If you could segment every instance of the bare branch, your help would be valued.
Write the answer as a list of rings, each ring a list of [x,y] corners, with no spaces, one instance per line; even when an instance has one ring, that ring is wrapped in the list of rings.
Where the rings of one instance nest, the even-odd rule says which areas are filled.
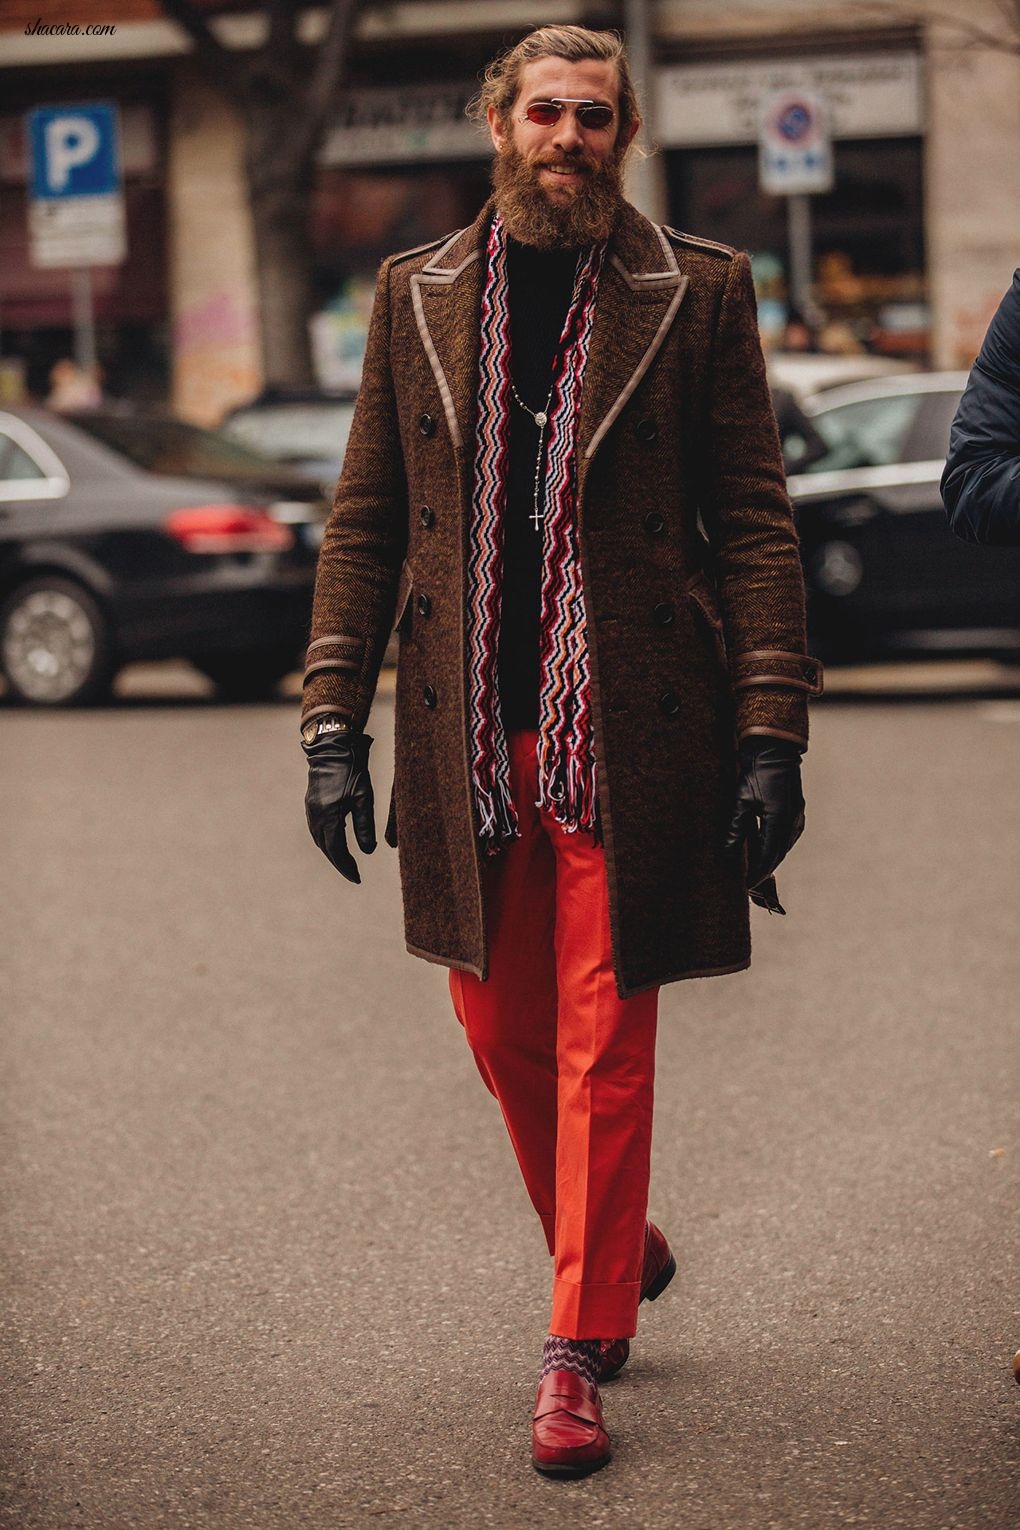
[[[278,55],[291,51],[295,45],[299,8],[294,6],[290,0],[271,0],[267,7],[269,23],[267,37],[265,46],[271,54]]]
[[[1003,35],[989,30],[984,26],[948,12],[931,11],[927,13],[927,20],[955,30],[962,41],[968,46],[985,48],[991,51],[1009,53],[1020,53],[1020,29],[1013,30],[1012,21],[1009,26],[1014,35]]]
[[[866,0],[854,8],[858,13],[873,18],[901,24],[907,19],[920,28],[925,24],[935,23],[955,30],[959,44],[1013,54],[1020,54],[1020,0],[997,0],[996,8],[1003,14],[1007,29],[1006,34],[999,34],[986,26],[954,12],[919,8],[912,17],[906,17],[901,5],[884,0]]]
[[[994,0],[995,6],[1006,25],[1013,32],[1020,38],[1020,0]]]
[[[214,73],[224,70],[230,71],[234,65],[232,55],[220,42],[210,28],[204,15],[195,9],[190,0],[160,0],[163,11],[187,33],[194,43],[196,53],[203,65]]]
[[[318,50],[315,64],[306,99],[306,107],[300,130],[308,152],[313,152],[321,133],[340,78],[358,5],[358,0],[331,0],[329,20],[326,34]]]

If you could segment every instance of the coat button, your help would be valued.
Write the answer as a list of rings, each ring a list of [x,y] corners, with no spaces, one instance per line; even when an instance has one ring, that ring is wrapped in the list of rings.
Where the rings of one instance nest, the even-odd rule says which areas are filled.
[[[673,622],[675,615],[675,611],[673,605],[668,602],[660,602],[653,609],[653,618],[656,624],[661,625],[668,625]]]
[[[434,688],[430,685],[426,685],[423,690],[423,698],[425,706],[430,709],[434,709],[437,705],[437,694]]]
[[[665,521],[661,514],[655,511],[650,511],[645,515],[643,524],[647,532],[652,536],[661,534],[665,526]]]
[[[644,418],[637,423],[636,428],[636,433],[639,440],[645,443],[651,443],[657,438],[657,426],[654,420],[650,418]]]
[[[680,701],[672,690],[668,690],[659,697],[658,703],[661,710],[668,716],[672,716],[679,712],[680,708]]]
[[[431,614],[432,606],[431,599],[427,594],[422,594],[417,597],[416,604],[416,609],[419,615],[423,617],[427,617]]]
[[[427,413],[423,413],[420,418],[419,423],[419,431],[423,437],[430,437],[435,434],[436,427],[436,423],[432,416]]]
[[[422,525],[427,528],[431,527],[434,523],[435,519],[435,514],[431,507],[427,505],[422,505],[420,511],[420,520]]]

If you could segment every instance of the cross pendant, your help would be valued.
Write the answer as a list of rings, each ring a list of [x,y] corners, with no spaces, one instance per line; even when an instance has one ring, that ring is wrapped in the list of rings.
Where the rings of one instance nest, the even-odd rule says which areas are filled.
[[[537,533],[540,529],[545,514],[540,507],[540,479],[543,457],[544,433],[548,418],[545,412],[540,411],[534,415],[539,432],[538,452],[536,458],[534,486],[533,512],[530,518]]]

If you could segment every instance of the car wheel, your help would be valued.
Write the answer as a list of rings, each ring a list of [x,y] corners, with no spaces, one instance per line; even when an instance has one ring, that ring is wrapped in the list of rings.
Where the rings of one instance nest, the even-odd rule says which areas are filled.
[[[58,576],[39,576],[14,589],[0,609],[0,663],[12,694],[23,702],[46,706],[70,706],[94,700],[108,691],[114,670],[109,625],[99,605],[82,586]]]
[[[214,683],[220,696],[227,700],[243,701],[265,699],[274,693],[280,680],[295,669],[298,663],[295,653],[291,649],[285,650],[250,650],[244,653],[193,657],[192,663]]]

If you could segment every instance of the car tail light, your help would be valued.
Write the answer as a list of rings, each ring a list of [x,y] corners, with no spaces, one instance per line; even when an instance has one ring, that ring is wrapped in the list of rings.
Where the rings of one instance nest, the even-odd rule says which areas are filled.
[[[215,504],[183,508],[172,512],[164,523],[164,529],[189,552],[219,554],[271,552],[286,551],[294,545],[294,533],[290,527],[279,523],[264,512],[233,504]]]

